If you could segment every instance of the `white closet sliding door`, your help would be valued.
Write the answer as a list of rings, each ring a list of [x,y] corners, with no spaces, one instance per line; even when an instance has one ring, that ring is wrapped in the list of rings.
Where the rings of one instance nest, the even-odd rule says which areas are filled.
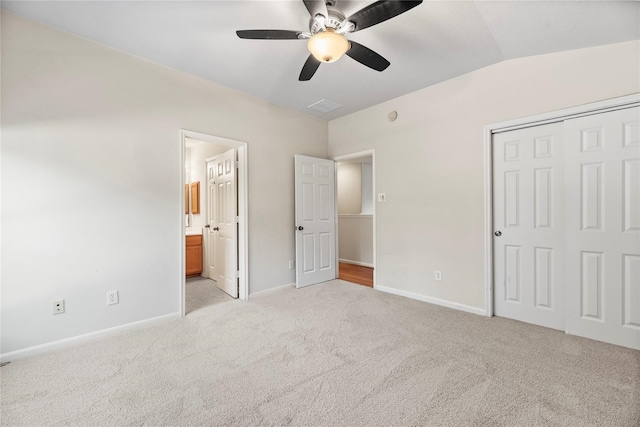
[[[562,286],[564,246],[563,181],[562,177],[563,167],[563,124],[557,123],[506,132],[494,135],[494,206],[495,314],[501,316],[556,329],[564,330],[564,290]]]
[[[566,329],[568,333],[640,349],[640,108],[633,108],[569,120],[565,122],[566,251],[565,255],[566,299]]]
[[[493,138],[494,233],[494,292],[495,314],[564,331],[569,333],[640,350],[640,108],[636,107],[616,111],[591,115],[555,123],[495,134]]]

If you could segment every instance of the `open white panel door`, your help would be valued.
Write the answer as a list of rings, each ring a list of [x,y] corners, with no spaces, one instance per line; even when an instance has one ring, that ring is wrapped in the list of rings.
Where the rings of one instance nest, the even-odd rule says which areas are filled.
[[[218,203],[216,195],[218,190],[216,185],[217,177],[217,171],[219,162],[219,158],[207,159],[207,223],[205,226],[205,232],[204,236],[206,240],[206,273],[208,278],[218,281],[218,251],[217,247],[218,241],[218,234],[215,230],[219,230],[219,214],[217,209]]]
[[[208,171],[214,175],[213,183],[210,187],[210,209],[213,213],[210,218],[209,227],[212,238],[212,259],[208,260],[211,270],[215,271],[215,279],[219,288],[234,298],[238,298],[237,229],[237,212],[236,149],[231,149],[216,157],[210,164],[214,167]]]
[[[336,278],[335,233],[335,163],[329,160],[299,155],[295,155],[295,193],[296,261],[296,287],[302,287],[334,279]]]

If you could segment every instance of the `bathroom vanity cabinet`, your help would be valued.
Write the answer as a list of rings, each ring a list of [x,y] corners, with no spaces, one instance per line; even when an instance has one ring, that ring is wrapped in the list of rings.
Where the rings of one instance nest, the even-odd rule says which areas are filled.
[[[186,235],[186,248],[185,252],[186,264],[186,276],[194,276],[202,274],[203,269],[203,258],[202,235]]]

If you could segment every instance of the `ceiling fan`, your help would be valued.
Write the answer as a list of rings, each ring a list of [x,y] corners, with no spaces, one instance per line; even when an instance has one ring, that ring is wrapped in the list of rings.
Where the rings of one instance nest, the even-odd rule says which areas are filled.
[[[235,33],[243,39],[280,40],[294,39],[299,40],[308,40],[307,45],[310,55],[304,65],[299,77],[299,81],[307,81],[311,79],[322,62],[328,63],[338,60],[344,53],[364,65],[378,71],[384,71],[390,64],[385,58],[368,48],[356,42],[347,40],[345,34],[355,32],[378,24],[403,13],[419,5],[422,1],[379,0],[367,6],[347,17],[336,7],[337,0],[302,0],[311,16],[309,27],[309,32],[285,30],[239,30]]]

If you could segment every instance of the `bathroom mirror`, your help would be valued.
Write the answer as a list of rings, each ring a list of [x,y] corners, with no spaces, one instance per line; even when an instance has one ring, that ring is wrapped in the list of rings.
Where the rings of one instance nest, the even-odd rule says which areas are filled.
[[[187,214],[188,216],[189,210],[189,184],[185,184],[185,214]]]
[[[191,213],[194,214],[199,214],[200,212],[200,196],[199,198],[200,192],[200,182],[199,181],[191,183]]]

